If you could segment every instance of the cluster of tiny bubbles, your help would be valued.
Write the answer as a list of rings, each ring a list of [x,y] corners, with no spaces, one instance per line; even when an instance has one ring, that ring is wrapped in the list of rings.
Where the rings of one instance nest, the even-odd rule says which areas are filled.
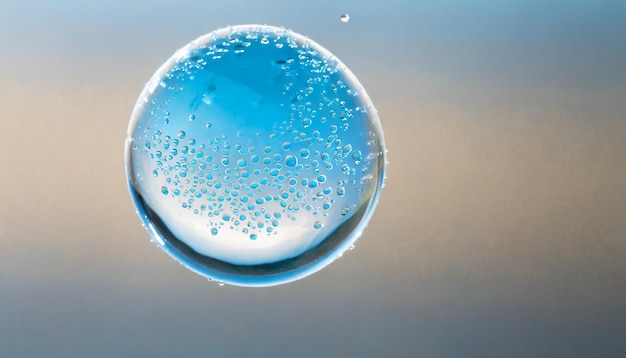
[[[323,268],[353,246],[368,222],[378,201],[386,162],[382,128],[376,111],[363,87],[345,65],[327,50],[310,39],[284,28],[262,25],[242,25],[220,29],[196,39],[178,51],[156,71],[140,95],[131,116],[126,143],[126,164],[128,184],[138,215],[158,246],[183,265],[213,281],[243,286],[269,286],[297,280]]]

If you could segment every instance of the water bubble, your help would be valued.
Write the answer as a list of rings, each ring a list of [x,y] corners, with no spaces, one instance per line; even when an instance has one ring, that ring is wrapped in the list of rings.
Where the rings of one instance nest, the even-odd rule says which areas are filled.
[[[286,166],[291,167],[295,167],[297,164],[297,159],[295,155],[290,154],[285,156],[285,160],[284,161]]]
[[[174,54],[153,76],[140,95],[131,117],[126,145],[127,178],[132,198],[140,218],[158,245],[186,267],[217,282],[248,286],[269,286],[300,279],[325,267],[356,241],[373,213],[382,187],[386,160],[381,125],[371,101],[354,75],[335,57],[315,42],[288,30],[270,26],[246,25],[221,29],[197,39]]]
[[[349,14],[342,14],[340,17],[340,21],[344,23],[348,23],[350,19],[350,18]]]

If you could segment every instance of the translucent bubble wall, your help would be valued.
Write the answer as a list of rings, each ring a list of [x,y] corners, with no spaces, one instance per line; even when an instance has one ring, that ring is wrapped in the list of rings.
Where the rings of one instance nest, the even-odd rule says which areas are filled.
[[[139,216],[157,244],[171,256],[190,269],[212,280],[243,286],[270,286],[302,278],[323,268],[352,246],[361,234],[377,203],[384,176],[385,154],[382,128],[374,106],[361,84],[343,63],[320,45],[305,37],[283,28],[255,25],[244,25],[221,29],[196,39],[175,53],[150,79],[140,95],[131,116],[126,143],[126,162],[128,185]]]

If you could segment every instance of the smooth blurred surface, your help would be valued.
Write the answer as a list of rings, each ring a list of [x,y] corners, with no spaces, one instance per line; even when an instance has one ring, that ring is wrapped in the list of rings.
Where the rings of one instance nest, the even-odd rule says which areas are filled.
[[[623,357],[626,353],[626,135],[626,4],[622,1],[515,1],[378,2],[196,1],[114,1],[97,3],[5,0],[0,3],[0,267],[0,355],[4,357],[72,356],[330,356],[475,357],[581,356]],[[268,289],[221,288],[184,269],[151,244],[134,211],[125,185],[123,148],[129,116],[136,99],[148,78],[174,51],[196,37],[220,27],[242,23],[282,24],[319,42],[346,63],[364,85],[379,111],[389,152],[388,180],[376,213],[356,249],[321,272],[296,283]],[[350,14],[349,24],[338,20],[342,13]]]

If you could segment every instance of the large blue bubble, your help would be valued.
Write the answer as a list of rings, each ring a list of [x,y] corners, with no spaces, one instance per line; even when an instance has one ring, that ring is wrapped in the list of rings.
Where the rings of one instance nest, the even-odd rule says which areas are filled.
[[[382,128],[376,111],[363,87],[345,65],[319,44],[289,30],[270,26],[244,25],[221,29],[196,39],[175,53],[151,78],[140,95],[131,116],[126,143],[126,161],[128,184],[137,212],[156,243],[174,258],[190,269],[213,280],[243,286],[270,286],[302,278],[323,268],[352,246],[361,234],[377,203],[384,176],[385,154]]]

